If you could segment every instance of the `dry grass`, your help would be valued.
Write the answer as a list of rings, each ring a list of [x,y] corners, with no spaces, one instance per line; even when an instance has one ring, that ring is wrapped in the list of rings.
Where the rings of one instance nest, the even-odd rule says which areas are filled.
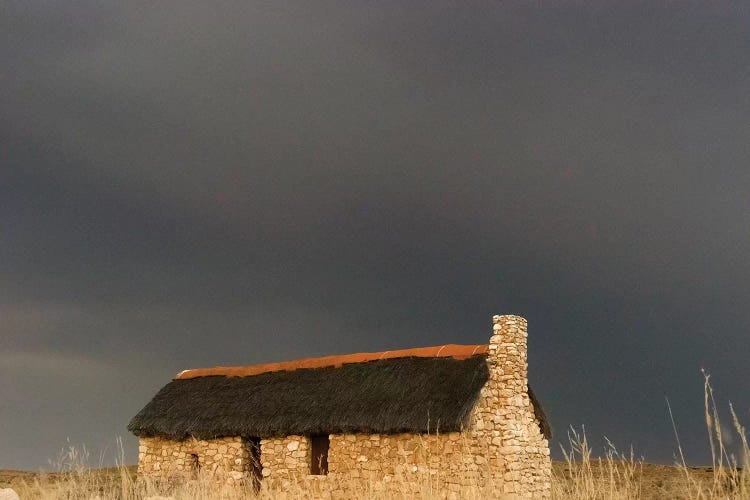
[[[554,479],[552,499],[616,499],[633,498],[650,499],[747,498],[739,495],[731,496],[708,493],[713,481],[713,472],[711,468],[700,468],[688,469],[692,484],[702,484],[703,494],[697,494],[696,488],[686,486],[684,471],[680,467],[638,463],[636,472],[630,479],[621,477],[624,470],[633,470],[633,464],[594,460],[586,463],[553,462]],[[72,499],[92,499],[98,497],[102,499],[140,500],[157,495],[171,495],[178,500],[199,499],[215,499],[238,500],[242,498],[256,498],[263,500],[274,498],[306,498],[305,492],[299,491],[276,492],[266,491],[257,496],[252,492],[218,492],[209,484],[193,484],[174,491],[165,491],[153,485],[139,488],[135,483],[135,466],[121,468],[89,469],[74,473],[58,473],[39,476],[33,473],[12,471],[0,471],[0,488],[13,486],[22,498],[36,498],[47,500]],[[371,491],[359,491],[353,498],[366,499],[386,498]],[[478,499],[488,497],[481,491],[464,491],[461,498]],[[429,486],[417,498],[426,499],[439,498],[439,492],[431,491]]]
[[[742,446],[741,457],[732,456],[724,445],[726,428],[722,427],[714,398],[709,376],[705,374],[705,415],[713,461],[713,467],[699,468],[688,467],[683,459],[678,436],[675,434],[681,462],[673,466],[647,464],[635,458],[633,453],[625,454],[619,452],[610,444],[602,457],[594,459],[584,432],[569,431],[567,447],[564,451],[565,461],[553,463],[552,498],[556,500],[683,499],[689,500],[750,499],[750,480],[745,465],[750,453],[744,429],[730,404],[730,417],[733,432],[737,435]],[[218,490],[210,480],[195,480],[167,491],[154,483],[137,481],[134,467],[123,466],[106,469],[92,469],[84,466],[87,458],[86,452],[70,448],[59,460],[59,472],[51,474],[35,474],[27,472],[0,471],[0,487],[14,487],[22,499],[56,500],[69,499],[92,499],[142,500],[163,495],[178,500],[237,500],[241,498],[274,499],[310,498],[309,492],[300,489],[283,491],[262,490],[257,494],[252,491]],[[441,493],[435,485],[425,482],[420,488],[420,494],[399,495],[400,498],[432,499],[441,497]],[[381,499],[394,497],[358,486],[348,497],[355,499]],[[468,488],[461,492],[461,498],[477,500],[487,498],[487,492],[480,488]]]

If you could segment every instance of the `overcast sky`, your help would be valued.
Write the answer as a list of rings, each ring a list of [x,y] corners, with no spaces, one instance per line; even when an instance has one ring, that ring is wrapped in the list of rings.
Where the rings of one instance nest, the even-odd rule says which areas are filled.
[[[0,468],[44,468],[68,442],[88,445],[92,463],[113,461],[116,436],[124,437],[127,462],[136,463],[136,441],[125,429],[128,421],[177,371],[193,367],[258,363],[316,355],[488,341],[492,314],[517,313],[529,320],[530,377],[556,432],[553,451],[569,426],[584,426],[597,453],[607,438],[651,461],[671,462],[676,448],[665,400],[670,400],[687,458],[697,464],[708,460],[700,368],[710,370],[724,416],[730,399],[750,426],[750,3],[737,1],[558,2],[236,1],[129,2],[18,0],[0,6]]]

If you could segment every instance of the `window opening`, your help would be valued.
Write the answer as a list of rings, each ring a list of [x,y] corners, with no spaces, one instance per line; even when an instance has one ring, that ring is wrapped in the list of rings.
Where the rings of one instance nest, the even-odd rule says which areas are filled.
[[[328,435],[318,435],[310,437],[311,447],[311,469],[310,471],[312,475],[328,475],[328,454],[330,442]]]
[[[194,478],[198,476],[200,471],[200,465],[199,458],[198,454],[189,454],[187,458],[188,458],[188,468],[190,475]]]

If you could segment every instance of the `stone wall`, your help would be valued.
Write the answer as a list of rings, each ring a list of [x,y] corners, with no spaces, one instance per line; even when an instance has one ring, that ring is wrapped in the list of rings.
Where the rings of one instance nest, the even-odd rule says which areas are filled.
[[[432,489],[444,498],[459,498],[462,480],[466,477],[463,463],[470,452],[466,434],[457,432],[441,435],[397,434],[359,434],[329,435],[328,475],[310,475],[311,448],[309,438],[298,436],[276,439],[261,440],[261,453],[263,468],[263,485],[271,489],[281,488],[287,491],[312,491],[321,498],[350,498],[352,491],[363,492],[415,493]],[[483,456],[471,457],[472,462],[486,463]]]
[[[309,438],[304,436],[264,439],[260,442],[263,486],[270,489],[281,489],[286,491],[313,490],[323,498],[346,498],[351,490],[402,493],[410,487],[412,493],[431,488],[448,498],[457,498],[466,477],[465,462],[471,452],[466,433],[455,433],[438,435],[398,434],[394,435],[364,434],[331,435],[328,459],[329,475],[310,475],[311,450]],[[143,476],[179,482],[196,477],[196,473],[191,464],[190,455],[197,455],[201,474],[214,479],[221,484],[236,485],[249,484],[251,455],[247,445],[241,438],[228,438],[205,441],[192,439],[179,442],[157,438],[141,438],[138,473]],[[487,465],[482,454],[470,457],[474,471]]]
[[[140,476],[152,477],[177,482],[195,478],[200,475],[208,475],[227,485],[240,485],[250,478],[251,464],[251,456],[249,445],[240,438],[233,437],[210,440],[187,439],[182,442],[159,438],[141,438],[139,444],[139,459],[138,472]],[[197,464],[193,462],[197,457]]]
[[[334,483],[345,484],[345,479],[360,480],[369,485],[379,484],[381,490],[388,490],[391,484],[396,491],[402,491],[405,486],[411,485],[414,491],[433,485],[445,492],[459,492],[463,468],[463,454],[467,445],[463,435],[457,432],[441,435],[426,435],[408,434],[382,435],[352,434],[331,436],[329,455],[329,474]]]
[[[263,482],[269,487],[288,489],[291,484],[310,474],[310,441],[308,437],[294,435],[281,438],[261,439],[261,458]]]

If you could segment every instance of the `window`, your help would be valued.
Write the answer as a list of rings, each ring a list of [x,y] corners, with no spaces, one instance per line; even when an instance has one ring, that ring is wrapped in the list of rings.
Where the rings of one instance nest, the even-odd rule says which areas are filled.
[[[330,441],[328,435],[319,435],[310,437],[311,447],[311,468],[310,473],[313,475],[328,475],[328,454]]]
[[[189,473],[192,478],[196,478],[200,471],[200,465],[199,458],[198,454],[190,454],[186,457],[187,459],[187,468]]]

